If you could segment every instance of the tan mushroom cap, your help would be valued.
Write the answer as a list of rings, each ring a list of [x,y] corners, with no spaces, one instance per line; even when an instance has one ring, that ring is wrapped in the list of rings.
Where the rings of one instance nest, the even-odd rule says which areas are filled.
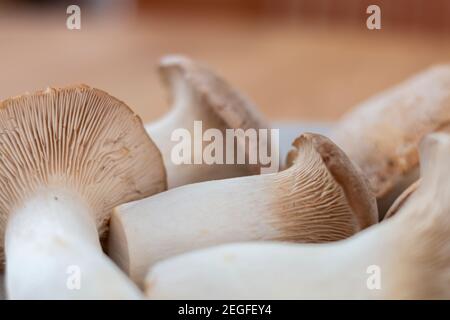
[[[37,191],[50,187],[62,188],[76,193],[82,197],[93,210],[97,227],[100,235],[105,231],[111,210],[119,204],[143,198],[162,191],[166,190],[166,175],[160,152],[145,132],[141,119],[126,105],[103,91],[82,85],[56,89],[52,88],[34,93],[8,99],[0,103],[0,261],[4,261],[4,234],[9,214]]]
[[[228,84],[224,79],[213,72],[207,66],[181,55],[166,55],[160,61],[159,68],[159,72],[163,81],[170,89],[172,96],[173,104],[177,105],[177,99],[186,99],[183,93],[177,90],[177,81],[181,80],[188,85],[193,94],[197,96],[201,102],[196,106],[199,108],[208,108],[219,118],[224,122],[226,128],[247,130],[248,129],[271,128],[270,125],[259,112],[256,106],[248,98]],[[259,173],[258,167],[249,165],[255,170],[255,173]],[[267,142],[270,149],[270,138]]]
[[[292,167],[296,161],[303,161],[303,157],[302,152],[305,152],[305,145],[312,145],[313,149],[319,154],[330,175],[343,191],[346,202],[352,211],[356,224],[361,230],[370,226],[378,221],[378,213],[376,200],[369,188],[368,182],[364,175],[350,160],[343,151],[328,138],[319,134],[304,133],[291,144],[295,147],[288,153],[286,162],[289,167]]]
[[[171,77],[175,74],[183,79],[192,86],[190,87],[197,92],[214,112],[221,117],[230,128],[240,128],[244,129],[251,128],[270,128],[269,124],[265,121],[258,111],[256,107],[249,99],[233,88],[223,79],[205,66],[186,57],[179,55],[167,55],[160,60],[159,71],[164,82],[171,86],[172,84]],[[176,95],[176,89],[171,92]],[[175,95],[174,99],[178,98]]]

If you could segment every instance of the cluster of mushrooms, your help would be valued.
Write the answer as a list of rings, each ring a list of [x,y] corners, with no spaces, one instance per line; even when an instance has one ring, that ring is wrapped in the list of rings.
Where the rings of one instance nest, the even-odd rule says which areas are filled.
[[[171,160],[171,133],[178,128],[192,129],[194,120],[201,120],[205,129],[267,129],[272,127],[248,99],[203,65],[182,56],[167,56],[160,61],[159,72],[172,93],[172,108],[162,119],[145,126],[127,105],[102,91],[83,85],[47,90],[0,101],[0,258],[4,266],[7,298],[14,299],[267,299],[329,298],[348,299],[450,298],[450,89],[450,65],[436,66],[361,104],[334,125],[329,136],[300,132],[279,173],[259,174],[262,165],[196,164],[175,165]],[[367,285],[368,267],[374,265],[380,269],[380,286],[374,289]],[[78,287],[67,285],[73,268],[79,271]]]

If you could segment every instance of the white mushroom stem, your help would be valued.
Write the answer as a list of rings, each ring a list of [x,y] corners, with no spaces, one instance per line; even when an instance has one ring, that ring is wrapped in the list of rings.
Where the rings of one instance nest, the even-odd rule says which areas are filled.
[[[249,174],[249,168],[245,165],[214,165],[203,163],[203,153],[200,151],[200,163],[193,163],[199,161],[194,158],[194,149],[199,150],[203,150],[209,143],[203,141],[203,132],[209,129],[217,129],[225,133],[225,127],[222,119],[221,119],[211,111],[204,107],[195,108],[190,104],[200,104],[192,95],[191,89],[187,88],[187,84],[182,83],[177,85],[177,95],[180,95],[171,110],[162,118],[152,123],[146,125],[146,130],[151,138],[155,141],[163,156],[168,178],[168,187],[171,188],[192,183],[208,180],[213,180],[230,177],[239,176],[244,176]],[[191,136],[192,155],[190,164],[177,164],[171,156],[175,146],[181,142],[178,137],[172,137],[176,129],[183,129],[188,130]],[[197,133],[194,129],[194,121],[201,121],[202,130]],[[193,144],[200,142],[199,147]]]
[[[149,266],[162,259],[191,250],[229,242],[259,240],[278,240],[302,242],[326,242],[345,238],[376,222],[377,211],[374,197],[369,192],[364,180],[341,151],[329,139],[313,134],[304,134],[294,142],[296,150],[291,153],[291,158],[296,155],[295,163],[288,169],[279,173],[205,182],[176,188],[146,199],[118,207],[111,218],[108,254],[140,285]]]
[[[344,241],[340,244],[317,245],[303,245],[299,247],[292,244],[268,243],[254,243],[226,245],[182,255],[159,263],[152,269],[145,282],[147,297],[151,299],[247,299],[251,300],[270,299],[366,299],[374,298],[381,292],[368,290],[366,283],[368,278],[367,269],[373,260],[379,262],[380,251],[366,253],[365,247],[346,245]],[[361,253],[367,254],[365,259],[357,259]]]
[[[0,263],[6,262],[7,297],[14,299],[116,299],[121,298],[134,299],[140,297],[138,289],[103,253],[98,239],[104,236],[112,209],[120,204],[150,196],[165,189],[166,185],[164,169],[160,153],[146,133],[141,121],[126,105],[102,91],[84,86],[75,86],[59,89],[50,89],[5,100],[0,103]]]
[[[232,148],[223,141],[223,160],[231,151],[236,155],[238,149],[246,155],[246,164],[237,164],[235,161],[232,165],[224,163],[205,163],[202,152],[212,141],[204,141],[204,132],[211,128],[225,137],[225,129],[269,129],[268,125],[252,102],[235,90],[224,80],[202,65],[185,57],[172,55],[163,58],[160,63],[159,70],[163,80],[169,86],[172,97],[172,107],[161,119],[146,125],[146,130],[161,151],[167,172],[168,186],[170,188],[201,181],[212,180],[255,174],[259,173],[261,158],[255,163],[249,163],[246,146],[238,145]],[[187,130],[191,136],[192,154],[190,163],[175,163],[173,156],[174,147],[180,144],[180,137],[176,135],[177,130]],[[276,159],[270,164],[275,167],[269,169],[276,173],[278,169],[278,141],[267,141],[266,152],[271,152],[270,156]],[[194,127],[195,120],[201,123],[202,129],[198,133]]]
[[[7,226],[5,238],[6,263],[8,299],[75,299],[136,299],[141,297],[139,290],[125,276],[102,252],[98,237],[98,233],[91,209],[81,198],[70,192],[59,189],[52,189],[41,191],[12,213]]]
[[[290,245],[275,243],[259,243],[228,245],[185,254],[156,264],[146,278],[147,296],[154,299],[294,299],[439,299],[450,299],[450,289],[448,283],[450,268],[450,189],[448,185],[450,170],[448,163],[450,156],[450,135],[436,134],[427,138],[421,148],[421,171],[423,175],[420,187],[401,208],[399,213],[388,220],[365,230],[348,239],[328,244]]]

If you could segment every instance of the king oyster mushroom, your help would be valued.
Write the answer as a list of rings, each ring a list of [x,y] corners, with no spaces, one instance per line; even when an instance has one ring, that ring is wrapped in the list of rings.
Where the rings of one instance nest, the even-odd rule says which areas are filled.
[[[327,244],[302,244],[254,243],[227,245],[184,254],[156,264],[145,279],[147,296],[152,299],[323,299],[450,299],[449,275],[450,271],[450,192],[449,186],[450,172],[450,134],[434,133],[425,138],[420,147],[422,180],[418,189],[400,209],[398,214],[347,239]]]
[[[441,65],[430,68],[395,87],[372,98],[358,106],[337,123],[332,132],[331,137],[361,169],[367,175],[371,188],[377,197],[381,220],[392,203],[402,191],[418,178],[418,145],[421,139],[428,133],[450,128],[450,65]]]
[[[304,134],[294,141],[290,159],[295,163],[288,169],[278,173],[204,182],[176,188],[152,197],[118,207],[112,216],[109,239],[109,254],[134,281],[141,285],[149,266],[162,259],[191,250],[224,243],[255,240],[279,240],[301,242],[323,242],[343,239],[369,226],[377,221],[377,211],[375,199],[369,190],[365,180],[340,149],[335,146],[328,138],[314,134]]]
[[[193,125],[197,121],[201,121],[202,131],[210,129],[217,130],[225,137],[225,129],[240,129],[244,131],[248,129],[267,129],[271,127],[265,120],[251,101],[233,88],[224,80],[204,66],[183,56],[169,55],[162,59],[159,66],[160,75],[170,89],[172,96],[172,109],[160,119],[156,121],[146,125],[146,130],[159,148],[162,153],[167,172],[169,188],[197,182],[235,177],[256,174],[260,173],[260,167],[274,164],[262,163],[260,158],[250,164],[248,153],[249,149],[245,144],[245,140],[239,140],[236,146],[226,145],[225,138],[223,142],[223,160],[230,154],[234,157],[241,151],[246,158],[245,164],[225,164],[211,164],[205,163],[197,157],[202,155],[201,151],[196,157],[192,151],[191,164],[182,164],[174,163],[172,153],[179,142],[178,137],[172,137],[176,129],[186,129],[193,138],[196,134],[201,145],[195,146],[196,140],[192,144],[192,150],[205,148],[210,142],[201,140],[204,132],[197,132]],[[267,135],[259,135],[256,142],[259,146],[271,151],[272,157],[276,159],[276,167],[279,163],[277,142],[267,138]]]
[[[102,252],[99,239],[105,232],[112,208],[122,203],[143,198],[162,191],[166,189],[165,171],[160,152],[146,133],[140,119],[124,103],[101,91],[84,86],[74,86],[60,89],[50,89],[32,94],[27,94],[0,102],[0,261],[4,261],[6,254],[6,281],[8,297],[14,299],[54,299],[95,298],[99,299],[140,298],[140,292]]]

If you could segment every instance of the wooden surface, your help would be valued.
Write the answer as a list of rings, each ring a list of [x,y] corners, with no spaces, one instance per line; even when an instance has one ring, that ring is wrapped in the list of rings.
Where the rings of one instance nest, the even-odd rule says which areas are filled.
[[[161,115],[168,109],[167,94],[160,84],[155,69],[159,57],[168,53],[182,53],[205,62],[253,99],[270,119],[283,120],[334,120],[356,103],[422,69],[432,64],[450,61],[450,39],[447,35],[413,32],[367,31],[363,20],[360,28],[347,28],[336,26],[319,29],[309,25],[277,21],[213,17],[190,17],[174,14],[156,14],[144,16],[137,20],[122,16],[94,19],[83,12],[82,31],[70,31],[65,28],[65,11],[50,15],[43,11],[23,16],[0,14],[0,72],[0,99],[50,86],[62,86],[74,83],[85,83],[105,90],[129,104],[147,122]]]

